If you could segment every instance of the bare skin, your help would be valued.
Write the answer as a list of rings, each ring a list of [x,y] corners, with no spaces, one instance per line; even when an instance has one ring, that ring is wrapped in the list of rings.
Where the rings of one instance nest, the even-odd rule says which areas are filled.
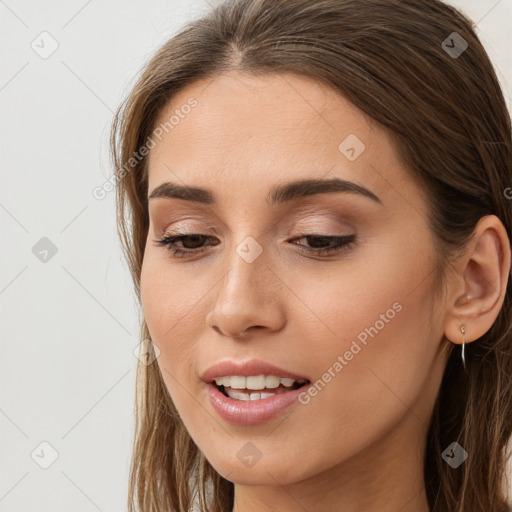
[[[452,343],[462,343],[461,325],[466,324],[466,344],[483,335],[492,325],[503,302],[510,265],[510,243],[502,223],[494,216],[483,217],[475,229],[475,237],[449,274],[445,295],[435,296],[433,236],[427,226],[425,197],[401,162],[385,131],[349,102],[313,80],[289,73],[257,78],[232,73],[186,86],[160,113],[159,122],[164,122],[192,96],[199,102],[149,153],[149,194],[164,181],[208,188],[217,196],[215,206],[174,198],[149,199],[150,224],[141,277],[142,305],[152,339],[161,351],[158,361],[166,385],[189,434],[216,470],[235,485],[235,512],[305,511],[340,512],[429,512],[423,477],[424,445],[428,424]],[[220,418],[211,405],[200,375],[214,363],[226,359],[245,360],[257,357],[317,382],[372,325],[378,330],[353,356],[307,404],[295,403],[274,419],[256,426],[237,426]],[[273,186],[300,179],[330,179],[338,177],[369,189],[382,203],[356,193],[324,193],[272,205],[265,200]],[[153,242],[167,231],[207,235],[203,246],[176,242],[178,248],[198,251],[182,258]],[[324,247],[305,235],[341,236],[355,234],[354,243],[327,257],[304,252],[300,249]],[[235,251],[248,236],[256,240],[263,252],[250,264]],[[249,441],[257,447],[262,457],[250,468],[236,455]],[[338,146],[353,133],[366,147],[343,153]]]

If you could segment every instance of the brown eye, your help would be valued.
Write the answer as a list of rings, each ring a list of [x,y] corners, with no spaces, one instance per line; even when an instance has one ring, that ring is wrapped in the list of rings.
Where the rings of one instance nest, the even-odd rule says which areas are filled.
[[[157,245],[165,247],[174,254],[173,255],[178,257],[197,254],[205,250],[204,242],[214,238],[203,234],[177,234],[179,235],[165,236],[155,241]],[[176,246],[177,242],[182,244],[182,247]],[[219,242],[211,244],[216,246]]]
[[[300,246],[300,250],[312,254],[321,255],[323,256],[338,253],[351,247],[355,240],[356,236],[352,234],[353,235],[334,236],[304,235],[301,237],[293,240],[297,240],[306,239],[310,247],[305,246],[301,244],[296,243],[294,244]]]

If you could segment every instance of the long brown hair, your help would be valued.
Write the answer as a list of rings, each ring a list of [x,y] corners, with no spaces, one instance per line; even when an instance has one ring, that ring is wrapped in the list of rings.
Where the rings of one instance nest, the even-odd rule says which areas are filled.
[[[512,185],[512,150],[510,117],[495,71],[468,18],[455,9],[436,0],[229,0],[187,25],[162,46],[144,68],[134,88],[117,112],[112,126],[111,149],[115,168],[118,229],[139,300],[141,269],[149,222],[147,207],[147,160],[141,148],[149,145],[158,113],[173,95],[192,82],[233,70],[255,75],[290,71],[314,78],[329,85],[387,129],[411,175],[422,186],[429,205],[429,219],[444,280],[444,268],[467,243],[479,218],[492,213],[500,218],[511,240],[512,208],[505,190]],[[506,472],[505,448],[512,432],[512,384],[511,285],[508,281],[506,295],[498,317],[486,334],[466,347],[466,372],[462,371],[459,347],[451,351],[427,435],[424,475],[431,512],[511,512],[505,498]],[[189,512],[197,491],[202,512],[231,512],[233,505],[233,484],[218,474],[191,440],[172,402],[156,362],[148,366],[138,363],[136,428],[130,479],[129,510]],[[440,454],[454,440],[470,454],[458,469],[450,468]],[[141,319],[141,343],[147,343],[150,336],[146,323]]]

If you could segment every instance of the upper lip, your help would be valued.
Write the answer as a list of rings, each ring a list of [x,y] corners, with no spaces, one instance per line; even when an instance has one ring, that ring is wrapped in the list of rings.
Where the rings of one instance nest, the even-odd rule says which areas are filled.
[[[245,361],[238,361],[227,360],[219,362],[210,367],[202,374],[201,379],[207,383],[215,380],[216,378],[224,376],[245,376],[272,375],[283,378],[290,378],[296,380],[309,380],[308,377],[299,375],[295,373],[288,371],[270,363],[260,360],[252,359]]]

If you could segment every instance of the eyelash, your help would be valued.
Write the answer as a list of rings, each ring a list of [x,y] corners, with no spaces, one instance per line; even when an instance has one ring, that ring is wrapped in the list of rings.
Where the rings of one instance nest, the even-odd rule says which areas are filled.
[[[297,240],[302,238],[317,239],[324,239],[330,242],[335,242],[336,245],[318,249],[307,248],[298,244],[293,244],[299,246],[300,251],[310,254],[323,256],[323,257],[349,250],[355,242],[356,235],[350,235],[335,236],[317,235],[302,235],[292,240]],[[185,257],[192,255],[200,254],[206,250],[204,247],[197,249],[181,249],[172,245],[177,241],[190,237],[202,237],[213,238],[206,235],[192,233],[194,234],[181,234],[169,236],[164,235],[160,238],[153,241],[159,246],[164,247],[169,251],[173,253],[173,257]]]

